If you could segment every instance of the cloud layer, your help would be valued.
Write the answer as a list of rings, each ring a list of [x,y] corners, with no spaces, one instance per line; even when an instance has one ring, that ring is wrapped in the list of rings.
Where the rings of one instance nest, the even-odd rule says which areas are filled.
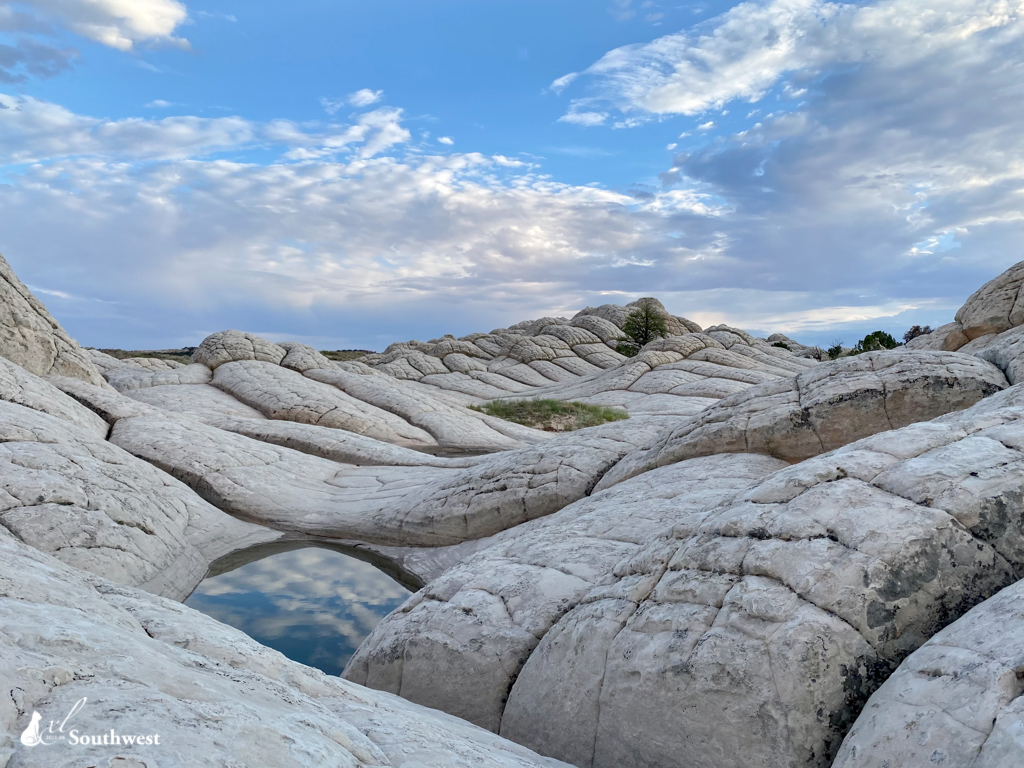
[[[54,310],[88,344],[138,346],[196,342],[205,334],[231,326],[327,346],[379,347],[393,339],[478,331],[545,314],[568,314],[586,305],[659,294],[674,311],[704,323],[728,321],[756,330],[798,332],[817,342],[845,327],[848,340],[861,331],[946,321],[968,292],[1019,258],[1024,225],[1024,136],[1019,117],[1024,91],[1021,1],[897,0],[857,6],[802,0],[742,4],[692,30],[610,52],[582,74],[560,77],[550,90],[576,96],[563,120],[586,127],[676,121],[684,132],[659,182],[628,191],[559,183],[536,165],[512,157],[455,150],[449,137],[415,139],[401,108],[379,105],[380,92],[366,89],[322,103],[328,114],[323,122],[252,121],[239,117],[105,120],[28,97],[0,96],[0,153],[8,169],[0,188],[1,246],[25,279],[47,291]],[[35,22],[7,14],[7,26]]]

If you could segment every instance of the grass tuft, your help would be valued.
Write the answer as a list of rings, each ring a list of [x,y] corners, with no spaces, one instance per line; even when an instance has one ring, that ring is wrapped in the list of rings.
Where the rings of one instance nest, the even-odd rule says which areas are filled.
[[[357,360],[369,354],[375,354],[371,351],[367,350],[353,350],[321,350],[321,354],[330,360],[338,362]]]
[[[494,400],[478,406],[470,406],[471,409],[508,421],[544,431],[557,432],[571,431],[629,418],[629,414],[623,410],[609,407],[591,405],[579,402],[566,402],[550,399],[536,399],[534,400]]]

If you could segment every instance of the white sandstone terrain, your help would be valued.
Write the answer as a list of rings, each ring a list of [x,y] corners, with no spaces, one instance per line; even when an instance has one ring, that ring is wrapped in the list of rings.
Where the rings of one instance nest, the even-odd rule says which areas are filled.
[[[819,362],[814,351],[778,335],[764,341],[727,325],[705,329],[656,305],[670,333],[627,358],[615,350],[631,306],[608,305],[468,336],[398,343],[358,361],[333,362],[314,349],[229,329],[203,340],[188,365],[145,357],[120,359],[78,346],[0,259],[0,768],[83,766],[131,768],[285,766],[708,768],[993,768],[1024,763],[1024,388],[1024,261],[975,292],[949,325],[896,349]],[[368,549],[422,586],[372,630],[339,679],[301,665],[181,603],[216,565],[272,542],[336,544]],[[554,435],[471,410],[489,401],[537,398],[620,407],[630,419]],[[160,733],[160,746],[25,744],[33,723],[62,719],[85,696],[89,702],[74,721],[84,733]]]

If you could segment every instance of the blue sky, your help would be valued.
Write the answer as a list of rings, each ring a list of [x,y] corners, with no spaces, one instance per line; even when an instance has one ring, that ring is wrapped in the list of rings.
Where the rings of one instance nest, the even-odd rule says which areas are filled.
[[[72,333],[87,345],[136,348],[190,345],[228,326],[327,348],[383,348],[390,341],[483,331],[532,317],[570,314],[584,306],[657,295],[671,310],[706,325],[723,321],[757,332],[782,331],[807,342],[853,341],[878,327],[900,334],[912,323],[944,323],[974,288],[1020,259],[1024,218],[1024,1],[909,0],[848,4],[803,0],[703,3],[628,0],[303,2],[291,4],[157,0],[38,0],[0,5],[0,250]]]

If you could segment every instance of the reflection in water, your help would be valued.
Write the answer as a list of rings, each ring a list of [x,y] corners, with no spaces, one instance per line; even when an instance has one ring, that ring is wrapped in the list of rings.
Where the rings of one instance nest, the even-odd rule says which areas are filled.
[[[203,581],[184,604],[243,631],[259,642],[275,649],[292,659],[335,675],[339,674],[360,643],[381,619],[404,602],[409,593],[404,587],[369,563],[329,549],[308,547],[274,554]]]

